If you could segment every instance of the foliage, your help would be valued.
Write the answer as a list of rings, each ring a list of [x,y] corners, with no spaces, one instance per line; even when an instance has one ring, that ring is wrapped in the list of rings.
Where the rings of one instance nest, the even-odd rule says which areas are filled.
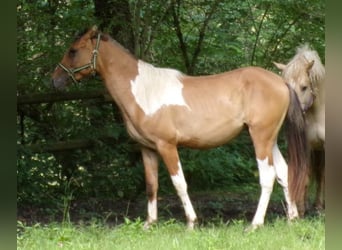
[[[194,75],[215,73],[248,65],[255,65],[272,69],[272,61],[284,62],[293,56],[296,47],[302,43],[307,42],[317,50],[324,62],[324,14],[325,3],[321,1],[296,1],[292,0],[272,1],[268,0],[232,1],[185,0],[153,1],[132,0],[56,1],[48,0],[28,1],[18,0],[17,5],[17,69],[18,73],[17,96],[39,93],[49,93],[53,91],[50,87],[50,75],[57,63],[77,32],[96,23],[105,31],[111,34],[132,51],[137,57],[142,58],[156,65],[175,68]],[[133,199],[144,192],[143,168],[137,146],[128,137],[119,112],[115,104],[110,104],[96,100],[75,100],[67,102],[17,105],[17,140],[18,148],[17,171],[18,202],[19,208],[27,204],[43,205],[51,202],[63,210],[65,200],[89,197],[104,197]],[[230,189],[257,183],[256,165],[254,159],[253,146],[245,133],[230,144],[208,151],[181,149],[182,164],[191,189],[198,191],[214,189]],[[76,139],[90,139],[93,143],[92,148],[39,153],[32,151],[30,145],[44,145],[64,141],[68,142]],[[100,79],[87,79],[84,84],[70,87],[68,91],[97,90],[101,88]],[[165,169],[161,168],[160,181],[161,192],[174,192]]]

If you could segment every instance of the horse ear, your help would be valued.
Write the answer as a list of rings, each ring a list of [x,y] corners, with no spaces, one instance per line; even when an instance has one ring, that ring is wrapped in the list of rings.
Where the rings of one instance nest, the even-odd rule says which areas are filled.
[[[89,32],[90,34],[90,38],[94,37],[98,34],[99,30],[98,32],[98,27],[95,25],[93,25]]]
[[[98,32],[98,28],[97,25],[93,25],[91,29],[91,31],[96,32]]]
[[[308,63],[306,68],[307,72],[309,72],[314,64],[315,61],[313,60]]]
[[[281,63],[273,62],[273,63],[278,69],[283,70],[285,69],[286,65],[285,65]]]
[[[85,39],[86,40],[90,38],[90,39],[97,36],[97,35],[99,31],[98,32],[98,27],[95,25],[91,27],[87,32],[84,37]]]

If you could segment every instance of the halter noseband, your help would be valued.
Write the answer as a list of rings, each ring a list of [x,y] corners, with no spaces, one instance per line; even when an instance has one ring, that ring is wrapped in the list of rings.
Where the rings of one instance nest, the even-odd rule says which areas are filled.
[[[101,34],[99,33],[97,37],[96,45],[95,48],[92,53],[92,57],[90,63],[80,67],[70,69],[66,67],[61,63],[58,63],[58,67],[59,66],[65,71],[66,71],[73,81],[74,83],[78,83],[79,82],[75,77],[75,73],[76,73],[85,69],[90,68],[94,71],[96,70],[96,64],[98,52],[98,50],[101,38]]]

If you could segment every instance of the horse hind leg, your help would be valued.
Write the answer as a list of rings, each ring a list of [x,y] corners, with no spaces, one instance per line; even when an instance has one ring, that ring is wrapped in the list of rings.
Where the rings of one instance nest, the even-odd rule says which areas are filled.
[[[275,179],[280,183],[283,189],[288,208],[288,217],[292,219],[298,216],[298,213],[296,205],[292,200],[289,193],[288,182],[288,167],[277,145],[277,130],[267,130],[264,128],[258,128],[251,126],[249,130],[254,146],[258,165],[260,186],[261,186],[261,194],[259,200],[257,209],[254,218],[253,218],[251,227],[247,228],[248,231],[252,229],[252,230],[264,224],[264,220],[266,212],[272,191]]]
[[[260,176],[261,194],[256,212],[252,222],[251,228],[249,228],[246,230],[254,229],[264,224],[264,219],[272,191],[273,190],[274,180],[277,179],[278,183],[282,186],[285,198],[287,205],[287,215],[290,220],[298,217],[298,213],[296,203],[292,201],[289,191],[288,184],[288,168],[286,163],[280,151],[276,142],[274,141],[272,150],[267,150],[267,146],[265,149],[263,154],[261,154],[256,151],[259,173]],[[263,160],[259,159],[260,155],[265,157]]]
[[[267,156],[265,159],[261,160],[257,158],[258,167],[259,173],[259,180],[261,188],[261,194],[259,200],[257,209],[255,214],[253,218],[251,226],[246,229],[246,231],[254,230],[255,229],[263,225],[266,212],[270,198],[273,188],[275,177],[275,172],[274,167],[269,164],[269,159]]]
[[[263,225],[266,212],[269,203],[270,197],[272,192],[276,174],[274,167],[272,164],[272,139],[264,139],[269,138],[268,134],[263,133],[262,131],[267,132],[264,130],[258,130],[254,127],[250,127],[249,130],[254,146],[259,173],[259,181],[261,188],[261,192],[256,212],[253,218],[251,226],[247,227],[245,231],[251,231]]]
[[[142,155],[145,172],[146,191],[148,199],[147,212],[147,217],[146,221],[144,225],[144,229],[148,229],[153,223],[157,221],[157,202],[158,180],[158,157],[157,153],[149,149],[143,147],[142,151]]]
[[[296,203],[291,199],[288,186],[288,166],[278,147],[277,143],[275,143],[272,150],[273,160],[275,168],[278,183],[282,186],[285,198],[287,205],[287,215],[289,219],[289,220],[293,220],[299,216],[297,208]]]

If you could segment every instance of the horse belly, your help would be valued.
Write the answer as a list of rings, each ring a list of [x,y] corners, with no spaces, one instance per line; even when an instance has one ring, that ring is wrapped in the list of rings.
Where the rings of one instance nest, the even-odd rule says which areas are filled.
[[[188,128],[178,131],[179,137],[178,144],[184,146],[195,148],[204,148],[202,149],[216,147],[224,144],[228,142],[238,135],[244,127],[243,123],[238,121],[231,121],[224,123],[210,123],[206,124],[198,123]]]

